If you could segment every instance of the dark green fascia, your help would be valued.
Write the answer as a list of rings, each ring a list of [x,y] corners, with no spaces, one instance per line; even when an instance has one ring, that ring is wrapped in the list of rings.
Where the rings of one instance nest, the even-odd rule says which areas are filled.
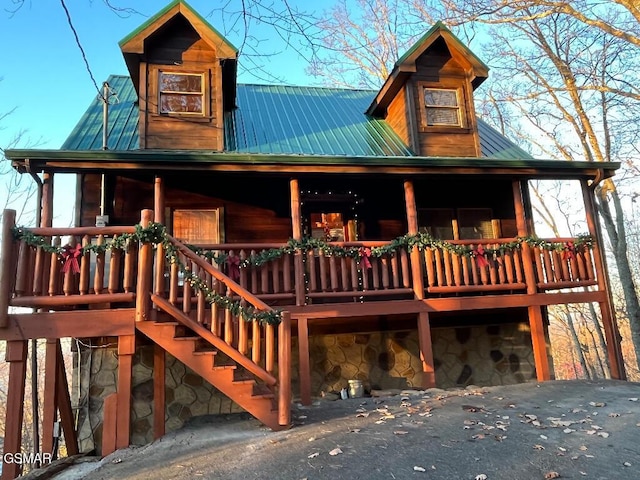
[[[165,163],[172,162],[178,165],[184,162],[205,164],[210,163],[269,165],[310,165],[319,166],[324,165],[367,166],[450,167],[460,168],[469,167],[475,168],[482,167],[490,168],[555,170],[574,171],[600,169],[610,171],[617,170],[620,166],[620,162],[596,162],[529,159],[502,159],[459,157],[430,157],[408,156],[372,157],[351,156],[287,155],[214,152],[207,151],[129,150],[124,151],[100,150],[83,151],[71,150],[10,149],[5,151],[6,158],[13,161],[31,160],[36,161],[95,161],[151,163]]]

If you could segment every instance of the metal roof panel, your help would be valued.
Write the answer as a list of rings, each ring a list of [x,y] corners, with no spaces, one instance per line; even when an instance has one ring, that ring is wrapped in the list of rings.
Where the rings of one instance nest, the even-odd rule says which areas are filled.
[[[239,84],[237,88],[237,108],[225,114],[225,151],[229,153],[266,154],[280,155],[287,154],[315,156],[404,157],[414,155],[384,120],[368,116],[364,113],[376,91],[313,87],[258,85]],[[117,97],[117,103],[110,105],[108,150],[139,150],[138,124],[139,120],[137,95],[129,76],[111,75],[107,81]],[[62,146],[62,150],[102,150],[102,104],[97,95]],[[532,159],[530,155],[478,118],[478,125],[483,158]]]

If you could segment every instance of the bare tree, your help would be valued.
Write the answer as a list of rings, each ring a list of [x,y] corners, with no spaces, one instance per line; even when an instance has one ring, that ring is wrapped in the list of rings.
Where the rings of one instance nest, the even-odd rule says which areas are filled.
[[[507,132],[534,146],[543,155],[567,160],[616,161],[623,159],[635,166],[638,161],[637,143],[640,139],[640,91],[639,87],[640,48],[626,37],[594,26],[573,16],[550,12],[540,15],[540,8],[511,10],[511,24],[492,19],[500,25],[490,27],[491,37],[487,52],[494,60],[493,71],[508,73],[492,83],[486,112],[498,119]],[[640,303],[629,256],[623,200],[625,193],[609,178],[596,189],[597,204],[624,294],[625,309],[630,321],[631,335],[636,352],[640,352]],[[638,25],[634,16],[616,10],[602,13],[601,19],[605,19],[616,30]]]

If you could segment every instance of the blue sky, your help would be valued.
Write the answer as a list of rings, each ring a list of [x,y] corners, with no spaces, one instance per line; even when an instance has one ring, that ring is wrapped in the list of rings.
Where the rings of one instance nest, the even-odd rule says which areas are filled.
[[[0,0],[0,106],[0,114],[15,110],[0,123],[0,147],[7,147],[17,133],[23,131],[22,141],[12,148],[31,148],[56,149],[60,147],[97,93],[67,21],[66,15],[59,0],[26,0],[16,12],[16,0]],[[136,8],[141,13],[122,18],[107,7],[103,0],[65,0],[66,4],[95,79],[99,86],[111,74],[128,74],[118,43],[123,38],[168,4],[171,0],[110,0],[111,5]],[[268,58],[267,70],[276,73],[286,73],[286,83],[303,85],[315,82],[305,74],[306,64],[295,51],[287,50],[271,27],[264,25],[253,25],[250,32],[259,39],[266,53],[281,52]],[[59,175],[55,177],[54,200],[54,226],[68,226],[72,224],[75,192],[75,175]],[[222,33],[224,29],[220,14],[211,13],[224,2],[207,0],[188,0],[189,4]],[[0,179],[0,204],[4,205],[9,188],[6,183],[11,179]],[[239,74],[239,81],[249,83],[265,83],[245,72]],[[315,0],[313,6],[317,11],[329,7],[332,0]],[[239,47],[242,39],[229,33],[228,40]],[[23,217],[19,223],[29,225],[34,217],[30,214]],[[292,4],[306,5],[304,0],[290,0]],[[231,9],[240,4],[240,0],[231,0]],[[8,205],[20,211],[22,204]],[[32,181],[28,177],[22,184]]]
[[[15,112],[0,126],[0,145],[4,146],[16,131],[27,129],[29,138],[39,141],[39,148],[59,148],[96,93],[59,1],[55,0],[25,0],[24,5],[12,15],[9,10],[15,8],[14,0],[0,0],[0,64],[4,65],[0,73],[0,113],[16,108]],[[119,41],[167,4],[170,0],[112,0],[113,5],[134,6],[145,16],[134,14],[127,18],[121,18],[108,9],[101,0],[67,0],[66,3],[95,78],[99,85],[111,74],[128,74],[118,45]],[[306,84],[314,83],[304,73],[305,65],[295,52],[286,51],[269,59],[269,68],[276,73],[286,71],[287,83]],[[208,15],[218,2],[203,0],[192,0],[188,3],[215,27],[222,31],[221,19]],[[285,48],[278,44],[275,35],[266,26],[252,31],[265,41],[265,50],[280,51]],[[248,82],[257,81],[244,73],[238,80]],[[237,45],[241,40],[230,35],[228,40]],[[329,2],[315,1],[315,9]]]

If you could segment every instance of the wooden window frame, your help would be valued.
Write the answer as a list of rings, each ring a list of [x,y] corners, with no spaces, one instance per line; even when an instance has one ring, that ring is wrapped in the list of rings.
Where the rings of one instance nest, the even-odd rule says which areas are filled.
[[[158,69],[157,74],[157,110],[159,115],[164,116],[173,116],[180,117],[184,116],[200,118],[207,117],[207,109],[208,105],[207,92],[207,77],[206,72],[202,71],[170,70],[172,69]],[[202,101],[202,110],[199,112],[188,112],[162,111],[162,94],[175,94],[189,96],[200,96]],[[187,92],[167,90],[162,90],[161,86],[163,74],[172,75],[199,76],[201,79],[201,92]]]
[[[466,98],[464,88],[460,83],[448,82],[443,83],[423,82],[417,82],[417,99],[419,107],[420,116],[418,124],[420,132],[453,132],[466,133],[470,131]],[[424,96],[425,90],[435,90],[454,91],[456,94],[457,107],[447,107],[437,106],[437,108],[455,108],[458,114],[458,124],[454,125],[450,124],[427,125],[427,111],[429,107],[426,105]],[[435,105],[430,107],[436,108]]]

